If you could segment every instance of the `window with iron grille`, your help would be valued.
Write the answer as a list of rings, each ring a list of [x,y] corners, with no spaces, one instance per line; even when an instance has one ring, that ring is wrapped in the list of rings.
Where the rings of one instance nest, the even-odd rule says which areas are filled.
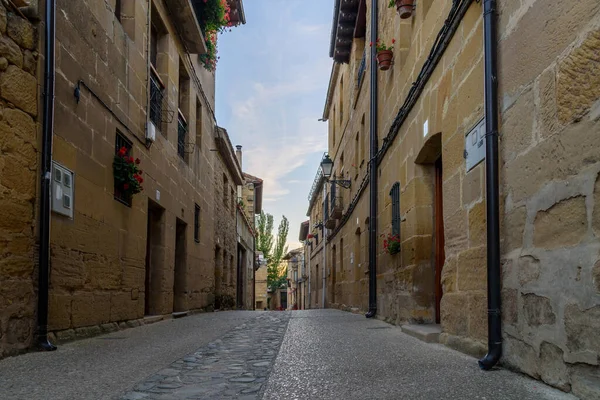
[[[187,123],[181,114],[179,112],[178,123],[178,137],[177,150],[178,154],[181,158],[185,160],[185,149],[187,137],[188,128]]]
[[[126,156],[131,156],[132,148],[132,142],[124,136],[121,132],[117,131],[115,139],[115,154],[117,154],[122,147],[125,147],[127,150]],[[118,189],[115,183],[114,190],[114,199],[128,206],[131,206],[131,202],[132,200],[131,196],[127,196],[126,194],[121,193]]]
[[[164,87],[160,80],[153,71],[151,74],[150,91],[150,119],[157,129],[160,131],[162,119],[163,109]]]
[[[400,186],[397,181],[392,187],[391,192],[390,190],[390,195],[392,199],[392,235],[400,235],[400,224],[401,220],[400,213]]]
[[[197,204],[195,204],[194,223],[194,239],[196,243],[200,243],[200,236],[199,238],[200,232],[200,206]]]
[[[363,81],[366,69],[366,49],[365,49],[360,63],[357,75],[357,88],[360,89],[362,82]]]

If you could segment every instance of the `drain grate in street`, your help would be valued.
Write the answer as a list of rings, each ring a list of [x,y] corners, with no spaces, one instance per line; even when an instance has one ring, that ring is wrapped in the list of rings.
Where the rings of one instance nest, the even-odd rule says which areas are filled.
[[[381,326],[383,327],[368,327],[365,329],[391,329],[391,327]]]

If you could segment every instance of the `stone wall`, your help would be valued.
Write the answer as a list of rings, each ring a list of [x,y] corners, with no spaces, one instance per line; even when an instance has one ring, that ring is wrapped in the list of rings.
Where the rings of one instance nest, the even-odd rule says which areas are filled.
[[[553,0],[499,1],[500,8],[501,196],[505,364],[584,398],[598,398],[598,344],[592,338],[600,310],[598,209],[600,167],[596,141],[599,127],[597,64],[600,51],[600,5],[592,0],[568,4]],[[400,184],[401,252],[393,257],[384,252],[379,238],[377,253],[378,317],[397,323],[435,323],[435,270],[437,225],[434,162],[442,155],[442,211],[445,260],[440,278],[442,342],[476,356],[485,353],[487,336],[485,167],[482,163],[467,172],[464,156],[466,134],[483,118],[483,5],[473,1],[441,59],[379,165],[378,235],[391,233],[391,187],[396,182]],[[357,73],[364,46],[362,39],[354,40],[349,64],[333,66],[331,96],[325,113],[329,120],[329,149],[338,179],[351,179],[351,189],[340,189],[345,213],[352,199],[359,197],[343,226],[332,229],[327,249],[327,279],[329,307],[367,309],[368,219],[368,186],[360,185],[367,176],[369,121],[368,103],[370,62],[362,82]],[[409,21],[403,21],[380,0],[378,36],[388,44],[395,37],[394,64],[389,71],[379,73],[379,149],[389,141],[386,136],[451,8],[451,2],[423,3]],[[310,261],[323,259],[314,248]]]
[[[255,272],[255,306],[256,310],[262,310],[267,307],[267,269],[266,265],[264,266],[260,266]]]
[[[0,192],[0,358],[15,354],[26,349],[31,345],[35,329],[37,271],[35,262],[36,258],[36,192],[39,184],[38,173],[38,153],[39,147],[37,137],[40,127],[39,102],[41,91],[36,80],[40,71],[38,57],[39,46],[37,29],[29,21],[10,12],[0,3]]]
[[[504,202],[502,234],[504,338],[506,345],[505,363],[545,382],[583,398],[600,398],[599,358],[600,342],[596,339],[600,324],[600,228],[600,154],[598,150],[600,82],[600,5],[597,1],[585,0],[567,4],[551,0],[536,0],[522,5],[517,1],[504,1],[500,21],[500,80],[502,116],[501,154],[503,163],[502,188]]]
[[[244,309],[253,309],[253,297],[254,275],[253,261],[254,257],[254,242],[255,238],[253,232],[253,228],[247,218],[244,208],[240,206],[237,206],[237,232],[238,244],[243,247],[244,251],[241,261],[237,260],[238,256],[236,256],[236,262],[241,263],[243,282],[237,282],[237,285],[242,285],[242,298],[239,304],[243,306]]]
[[[110,330],[117,322],[138,319],[148,314],[160,314],[211,307],[214,303],[214,259],[215,237],[205,232],[213,232],[215,211],[213,178],[217,156],[209,150],[214,148],[214,75],[203,70],[194,57],[186,57],[170,14],[163,0],[154,1],[150,11],[147,2],[124,0],[121,16],[114,15],[114,0],[57,0],[57,36],[56,119],[54,141],[54,160],[75,173],[74,218],[70,219],[56,214],[52,216],[52,258],[49,325],[61,340],[85,334],[87,326],[100,326]],[[112,167],[117,131],[132,143],[132,156],[140,159],[144,180],[144,191],[134,197],[130,207],[115,199]],[[165,87],[164,118],[156,133],[156,141],[150,145],[145,139],[147,115],[149,74],[148,43],[149,15],[161,28],[156,69]],[[178,108],[186,119],[188,127],[185,156],[181,158],[177,152]],[[200,207],[200,233],[198,241],[193,240],[195,205]],[[76,101],[72,91],[81,79],[99,98],[82,85],[80,102]],[[150,227],[153,241],[147,254],[147,235]],[[235,227],[235,216],[228,212],[226,220]],[[180,83],[180,76],[198,77]]]
[[[225,309],[234,308],[236,303],[237,267],[237,232],[236,221],[237,187],[232,175],[221,156],[217,154],[217,159],[215,163],[213,183],[215,190],[215,222],[214,226],[215,254],[216,259],[214,273],[216,308]]]

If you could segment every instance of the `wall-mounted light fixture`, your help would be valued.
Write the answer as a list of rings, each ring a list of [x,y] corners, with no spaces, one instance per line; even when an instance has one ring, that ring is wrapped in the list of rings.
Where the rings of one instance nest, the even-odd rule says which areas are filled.
[[[336,184],[348,190],[351,186],[351,180],[330,180],[331,175],[333,170],[333,162],[327,153],[321,162],[321,167],[323,175],[326,181],[333,184]]]

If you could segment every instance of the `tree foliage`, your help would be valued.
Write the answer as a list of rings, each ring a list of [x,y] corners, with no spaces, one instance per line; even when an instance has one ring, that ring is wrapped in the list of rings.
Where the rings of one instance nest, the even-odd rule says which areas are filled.
[[[262,212],[257,217],[257,250],[262,252],[267,264],[267,284],[270,289],[274,290],[282,285],[286,282],[287,270],[286,266],[281,263],[283,256],[287,253],[288,249],[286,243],[289,230],[289,223],[286,217],[283,216],[278,228],[277,237],[274,239],[273,230],[273,215]]]
[[[266,214],[262,211],[256,218],[257,232],[257,240],[256,249],[262,253],[266,260],[269,260],[271,256],[273,245],[273,216],[270,214]]]

